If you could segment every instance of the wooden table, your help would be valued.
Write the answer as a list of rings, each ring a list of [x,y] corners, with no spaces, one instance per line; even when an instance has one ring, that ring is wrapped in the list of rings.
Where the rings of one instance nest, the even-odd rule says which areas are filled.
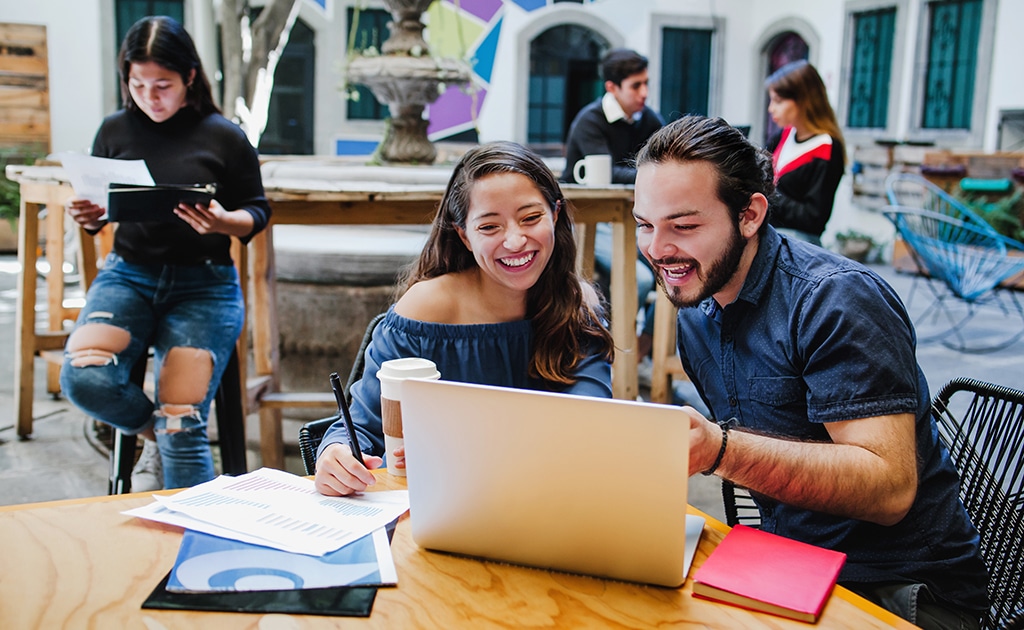
[[[264,185],[274,213],[271,228],[259,233],[248,246],[253,280],[248,299],[252,331],[253,369],[249,379],[246,413],[260,409],[263,465],[280,469],[283,465],[283,438],[281,434],[281,409],[290,406],[335,405],[329,391],[275,398],[280,382],[273,239],[273,224],[327,225],[429,224],[443,193],[444,183],[414,184],[365,181],[347,182],[321,178],[278,177],[264,164]],[[66,336],[61,322],[74,314],[63,307],[64,279],[54,272],[47,276],[49,331],[36,331],[36,266],[40,211],[46,206],[58,211],[46,213],[46,253],[51,266],[58,268],[63,260],[64,226],[63,202],[73,193],[60,166],[7,166],[7,177],[20,183],[22,199],[19,233],[19,261],[23,270],[18,282],[15,395],[18,435],[26,438],[32,432],[33,358],[42,351],[62,349]],[[568,184],[562,188],[576,209],[576,220],[581,238],[580,265],[585,271],[593,268],[594,225],[600,221],[613,224],[613,263],[610,302],[616,357],[613,367],[613,393],[618,398],[634,400],[638,394],[635,325],[637,306],[635,266],[636,250],[631,187],[589,188]],[[83,272],[95,275],[95,247],[87,237],[80,248],[86,257],[81,262]],[[57,393],[56,366],[50,367],[50,392]],[[364,166],[360,174],[374,171]]]
[[[411,539],[408,513],[400,519],[392,545],[398,576],[398,588],[380,588],[369,619],[326,617],[141,610],[141,604],[173,565],[182,535],[179,528],[122,515],[122,511],[151,503],[151,496],[138,494],[0,507],[0,608],[5,628],[91,627],[108,628],[331,628],[339,626],[373,628],[587,627],[826,628],[862,629],[915,627],[841,587],[836,588],[817,626],[693,598],[691,579],[680,589],[651,587],[463,558],[420,549]],[[702,514],[708,520],[693,565],[698,567],[727,532],[725,525]],[[405,480],[378,471],[377,489],[405,489]]]

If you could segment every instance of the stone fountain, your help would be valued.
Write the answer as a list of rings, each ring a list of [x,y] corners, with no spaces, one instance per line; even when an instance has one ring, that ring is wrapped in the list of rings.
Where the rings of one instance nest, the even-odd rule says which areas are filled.
[[[383,0],[393,19],[389,24],[390,36],[382,45],[381,55],[357,55],[349,61],[346,74],[349,82],[366,85],[380,102],[388,104],[391,117],[390,125],[380,148],[380,155],[385,162],[432,164],[437,155],[436,149],[427,136],[428,120],[423,117],[425,105],[435,102],[440,93],[441,86],[467,86],[470,81],[470,69],[463,60],[432,57],[423,35],[424,26],[420,17],[434,0]]]

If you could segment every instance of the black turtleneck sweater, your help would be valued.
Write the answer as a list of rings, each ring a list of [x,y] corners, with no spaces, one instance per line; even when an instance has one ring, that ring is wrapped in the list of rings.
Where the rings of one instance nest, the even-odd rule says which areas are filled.
[[[199,184],[216,183],[216,198],[228,211],[240,209],[250,213],[254,220],[253,231],[241,240],[246,242],[267,225],[272,212],[264,192],[257,152],[239,127],[217,113],[201,116],[190,108],[184,108],[167,121],[156,123],[139,110],[120,110],[104,120],[95,138],[92,151],[95,156],[125,160],[143,159],[157,184]],[[115,233],[114,251],[130,262],[144,264],[195,265],[209,261],[219,264],[230,264],[230,237],[222,234],[199,235],[185,221],[171,223],[120,223]]]

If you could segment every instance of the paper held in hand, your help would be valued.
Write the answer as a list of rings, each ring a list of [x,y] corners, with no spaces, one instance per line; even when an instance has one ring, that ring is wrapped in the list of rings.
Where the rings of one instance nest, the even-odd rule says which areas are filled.
[[[112,183],[151,186],[155,183],[144,160],[126,160],[103,158],[64,151],[56,156],[61,162],[70,183],[77,197],[86,199],[102,207],[107,207],[108,199],[108,189]]]

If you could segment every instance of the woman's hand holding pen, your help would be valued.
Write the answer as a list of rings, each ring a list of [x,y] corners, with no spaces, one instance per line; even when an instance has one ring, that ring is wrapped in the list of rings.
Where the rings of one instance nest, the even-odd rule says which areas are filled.
[[[106,209],[98,205],[87,199],[81,198],[73,198],[65,204],[65,208],[68,215],[83,228],[89,230],[98,230],[103,227],[104,223],[102,218],[106,213]]]
[[[363,454],[366,467],[358,462],[347,445],[340,443],[336,443],[328,445],[316,462],[315,486],[318,492],[327,496],[344,496],[363,491],[375,484],[375,476],[367,469],[374,469],[380,467],[383,462],[382,458]]]
[[[175,209],[175,214],[189,225],[199,234],[226,234],[240,237],[248,235],[253,229],[253,216],[248,212],[244,210],[227,211],[215,198],[209,205],[180,203]]]

